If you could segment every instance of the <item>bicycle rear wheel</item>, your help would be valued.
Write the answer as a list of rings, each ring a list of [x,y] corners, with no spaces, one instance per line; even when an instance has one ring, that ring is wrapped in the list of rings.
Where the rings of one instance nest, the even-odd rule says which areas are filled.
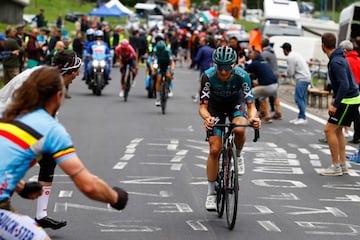
[[[231,231],[234,228],[236,220],[237,215],[238,199],[238,192],[239,188],[238,175],[238,168],[236,155],[234,149],[234,148],[230,149],[227,149],[228,156],[226,168],[225,179],[226,191],[225,189],[226,211],[227,221],[228,227]]]
[[[168,95],[168,84],[166,79],[162,79],[161,86],[160,96],[161,104],[162,114],[165,114],[166,112],[166,107]],[[162,78],[165,78],[165,76],[162,76]]]
[[[216,183],[216,189],[217,199],[216,197],[217,209],[218,217],[220,218],[223,216],[225,204],[225,197],[224,178],[224,165],[223,152],[220,157],[219,170]]]
[[[128,96],[131,86],[131,71],[129,68],[127,71],[125,86],[124,96],[124,100],[126,103]]]

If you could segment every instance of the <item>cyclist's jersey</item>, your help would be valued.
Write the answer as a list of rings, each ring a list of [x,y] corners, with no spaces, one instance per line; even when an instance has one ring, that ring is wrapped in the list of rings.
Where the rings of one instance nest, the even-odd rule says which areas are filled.
[[[47,113],[44,109],[41,108],[18,118],[13,123],[8,123],[0,122],[0,201],[9,199],[17,184],[24,176],[28,169],[33,166],[36,162],[41,160],[42,153],[51,155],[57,164],[76,155],[75,149],[73,145],[71,137],[60,123],[52,116]]]
[[[155,57],[160,68],[163,69],[167,69],[167,67],[171,64],[169,63],[173,60],[172,56],[172,53],[170,49],[168,48],[167,48],[162,52],[158,52],[155,47],[154,50]]]
[[[34,218],[30,218],[29,216],[22,215],[5,210],[0,209],[0,240],[28,240],[33,239],[39,240],[43,240],[47,239],[46,237],[46,233],[43,229],[39,227]]]
[[[128,62],[136,56],[136,53],[133,47],[129,44],[125,49],[125,51],[122,51],[121,49],[121,45],[117,46],[115,50],[117,55],[121,58],[122,62]]]
[[[211,67],[205,71],[202,77],[201,84],[200,100],[200,104],[208,104],[210,100],[216,104],[224,104],[237,101],[243,97],[246,103],[254,103],[254,98],[251,86],[251,81],[249,76],[247,72],[239,67],[234,67],[232,70],[232,75],[230,80],[226,82],[220,81],[217,76],[215,67]]]

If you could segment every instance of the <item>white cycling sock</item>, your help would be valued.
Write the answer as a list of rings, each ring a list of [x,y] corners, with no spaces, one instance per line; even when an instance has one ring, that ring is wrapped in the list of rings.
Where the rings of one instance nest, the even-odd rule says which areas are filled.
[[[215,181],[211,182],[212,181],[208,181],[208,191],[207,195],[210,195],[215,193]]]
[[[160,100],[160,92],[156,92],[156,99],[159,100]]]
[[[51,192],[51,190],[52,186],[43,186],[43,192],[41,196],[37,198],[37,204],[36,219],[41,219],[47,216],[47,211],[48,203]]]

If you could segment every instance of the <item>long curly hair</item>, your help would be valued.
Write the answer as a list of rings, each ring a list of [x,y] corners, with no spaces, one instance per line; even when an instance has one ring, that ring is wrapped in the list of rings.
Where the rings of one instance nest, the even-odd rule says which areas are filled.
[[[44,108],[54,95],[58,93],[58,91],[63,91],[64,85],[63,79],[57,68],[53,67],[44,66],[34,71],[22,85],[22,86],[15,90],[12,96],[12,102],[6,109],[3,114],[2,122],[10,122],[17,117],[33,111],[39,108]]]

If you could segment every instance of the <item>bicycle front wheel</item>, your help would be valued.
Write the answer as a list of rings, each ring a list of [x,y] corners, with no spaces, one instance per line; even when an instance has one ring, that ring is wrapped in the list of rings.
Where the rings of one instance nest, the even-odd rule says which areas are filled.
[[[237,215],[238,199],[238,192],[239,188],[238,175],[238,168],[237,159],[235,153],[234,148],[230,148],[227,150],[228,156],[226,168],[225,180],[226,188],[225,192],[226,208],[226,212],[228,228],[231,230],[234,228],[236,220]]]
[[[126,78],[125,87],[124,96],[124,100],[126,103],[128,96],[131,86],[131,73],[130,71],[132,70],[128,70]]]
[[[225,204],[225,196],[224,177],[224,164],[225,162],[223,158],[225,157],[224,153],[222,153],[219,159],[220,159],[218,176],[217,177],[216,186],[217,202],[216,200],[217,205],[217,209],[218,217],[220,218],[223,216]]]
[[[165,114],[166,112],[166,108],[168,93],[168,84],[166,80],[167,79],[163,79],[161,85],[161,89],[160,96],[162,113]],[[165,76],[162,77],[165,78]]]

